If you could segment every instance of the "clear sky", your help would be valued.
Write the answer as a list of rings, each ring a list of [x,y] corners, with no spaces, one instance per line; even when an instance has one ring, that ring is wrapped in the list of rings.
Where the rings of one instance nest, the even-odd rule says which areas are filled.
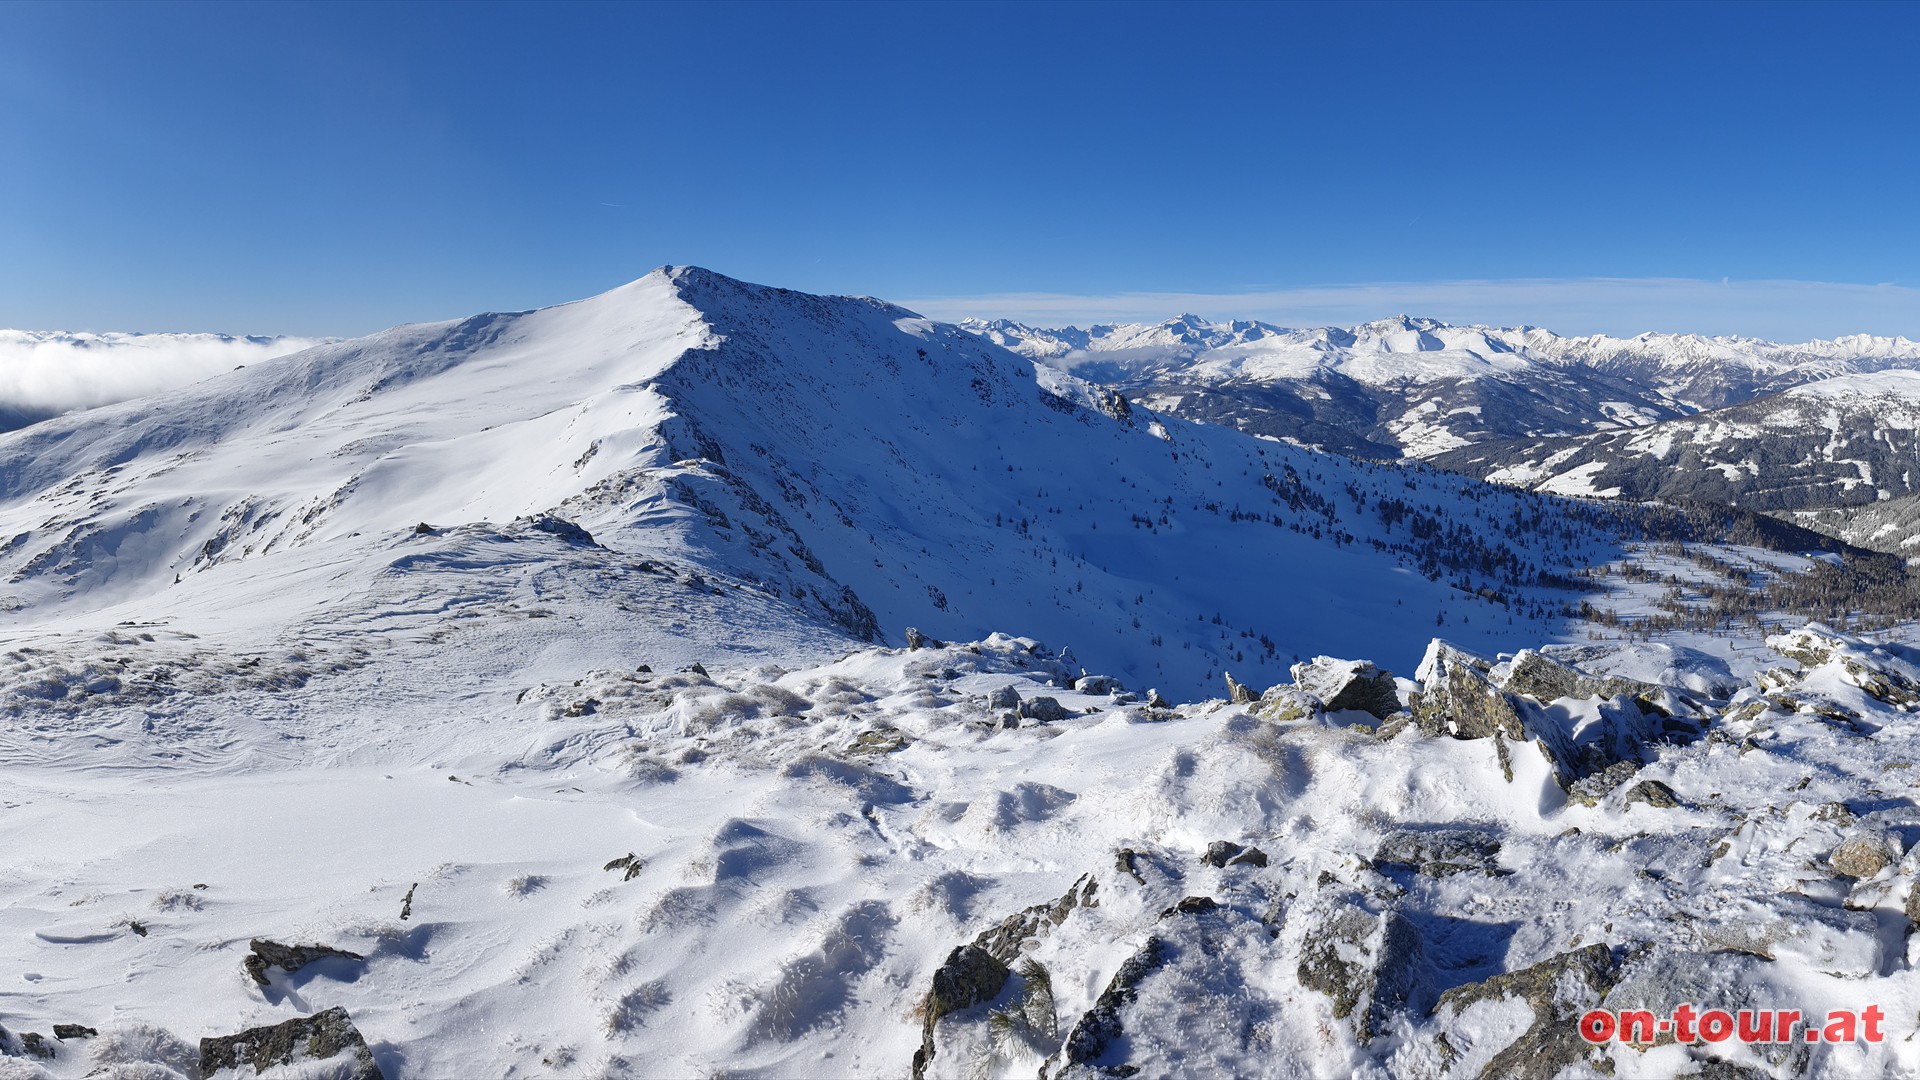
[[[1321,308],[1367,318],[1399,311],[1581,331],[1738,330],[1778,337],[1920,331],[1920,4],[994,4],[140,4],[0,3],[0,327],[356,334],[396,323],[547,304],[597,293],[664,263],[698,263],[739,277],[813,291],[875,294],[954,314],[1169,315],[1184,307],[1309,323]]]

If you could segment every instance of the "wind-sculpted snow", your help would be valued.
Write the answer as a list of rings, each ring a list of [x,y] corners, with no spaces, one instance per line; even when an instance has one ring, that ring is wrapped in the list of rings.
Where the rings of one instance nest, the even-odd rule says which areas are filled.
[[[1124,684],[1094,696],[1066,688],[1080,669],[1027,638],[860,652],[824,665],[584,670],[458,720],[397,710],[384,762],[227,774],[192,769],[146,779],[17,766],[4,801],[12,865],[0,882],[0,925],[28,991],[10,990],[5,1023],[14,1034],[85,1023],[101,1035],[58,1043],[52,1060],[0,1058],[20,1076],[76,1076],[114,1061],[156,1077],[188,1075],[178,1045],[343,1005],[386,1076],[519,1073],[865,1075],[1097,1075],[1127,1066],[1145,1073],[1480,1075],[1490,1062],[1527,1060],[1526,1074],[1688,1075],[1712,1058],[1791,1075],[1880,1076],[1911,1068],[1900,1044],[1588,1046],[1567,1032],[1585,1007],[1879,1007],[1898,1019],[1920,1007],[1905,941],[1916,871],[1906,849],[1920,822],[1903,785],[1920,745],[1909,711],[1920,692],[1920,657],[1814,627],[1776,639],[1780,662],[1726,702],[1667,687],[1705,712],[1692,733],[1644,734],[1600,782],[1563,787],[1550,756],[1522,737],[1426,730],[1415,713],[1328,712],[1281,723],[1220,700],[1163,708]],[[915,1010],[957,947],[973,943],[1007,974],[927,1024]],[[247,975],[249,938],[319,944],[365,961]],[[1660,714],[1619,695],[1514,701],[1530,719]],[[1062,720],[1021,721],[1008,699],[1058,701]],[[1520,677],[1487,660],[1495,684],[1514,694]]]

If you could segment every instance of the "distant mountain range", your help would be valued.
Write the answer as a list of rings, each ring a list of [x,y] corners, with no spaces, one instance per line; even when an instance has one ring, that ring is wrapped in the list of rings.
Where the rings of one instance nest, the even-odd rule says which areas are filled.
[[[1132,399],[1183,416],[1361,457],[1436,459],[1467,446],[1507,440],[1543,440],[1640,427],[1748,402],[1798,385],[1843,375],[1920,368],[1920,341],[1862,335],[1796,344],[1682,334],[1564,337],[1539,328],[1463,327],[1403,316],[1345,328],[1289,329],[1258,322],[1212,322],[1187,314],[1161,323],[1049,329],[1002,321],[967,320],[966,329],[1022,354],[1120,389]]]

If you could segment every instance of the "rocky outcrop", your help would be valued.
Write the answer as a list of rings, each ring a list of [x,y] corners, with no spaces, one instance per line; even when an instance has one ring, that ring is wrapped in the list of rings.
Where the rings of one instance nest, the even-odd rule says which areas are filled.
[[[1516,971],[1450,989],[1441,995],[1434,1012],[1458,1017],[1480,1002],[1516,999],[1525,1002],[1534,1015],[1531,1025],[1514,1041],[1493,1055],[1478,1076],[1503,1080],[1550,1080],[1571,1067],[1582,1066],[1584,1071],[1612,1072],[1603,1048],[1586,1043],[1577,1031],[1580,1016],[1598,1004],[1619,980],[1619,971],[1611,948],[1595,943]]]
[[[1858,879],[1871,878],[1898,860],[1902,854],[1896,841],[1889,834],[1875,831],[1858,833],[1847,838],[1828,856],[1828,864],[1836,874]]]
[[[1074,682],[1073,689],[1080,693],[1092,695],[1105,695],[1115,693],[1125,689],[1119,679],[1109,676],[1086,675],[1081,677]]]
[[[245,970],[254,981],[263,986],[269,985],[268,968],[277,967],[291,974],[314,962],[329,959],[342,959],[355,962],[364,962],[365,956],[323,945],[285,945],[265,939],[253,939],[250,944],[251,954],[244,961]]]
[[[1357,1040],[1364,1046],[1387,1030],[1393,1018],[1415,1005],[1430,990],[1430,977],[1418,931],[1406,917],[1394,909],[1372,910],[1357,896],[1325,913],[1304,939],[1296,974],[1302,986],[1332,998],[1334,1017],[1349,1020]]]
[[[1019,715],[1023,718],[1033,720],[1038,723],[1053,723],[1066,719],[1072,714],[1054,698],[1049,696],[1036,696],[1022,702],[1019,707]]]
[[[1681,803],[1677,795],[1670,786],[1659,780],[1643,780],[1629,788],[1624,799],[1625,806],[1630,806],[1636,803],[1643,803],[1658,809],[1670,809],[1679,807]]]
[[[1691,719],[1677,718],[1673,709],[1692,710],[1692,703],[1658,687],[1626,680],[1595,680],[1544,656],[1516,661],[1521,685],[1560,701],[1558,690],[1595,691],[1587,700],[1597,699],[1604,690],[1648,689],[1622,704],[1617,693],[1598,703],[1599,723],[1558,706],[1549,707],[1512,691],[1515,667],[1506,670],[1503,686],[1496,682],[1494,665],[1437,639],[1432,642],[1419,669],[1422,687],[1410,703],[1414,722],[1425,735],[1470,739],[1491,738],[1509,781],[1514,777],[1506,743],[1532,742],[1551,764],[1554,780],[1563,791],[1573,791],[1580,781],[1624,762],[1643,761],[1648,744],[1660,738],[1697,736],[1700,730]]]
[[[1057,900],[1028,907],[978,935],[973,942],[955,947],[933,976],[932,985],[922,1007],[923,1024],[922,1041],[912,1060],[911,1074],[914,1080],[922,1080],[937,1051],[937,1025],[947,1015],[993,999],[1005,987],[1014,963],[1029,941],[1044,935],[1062,923],[1075,909],[1099,907],[1097,882],[1091,874],[1083,875]]]
[[[1097,882],[1091,874],[1084,874],[1056,901],[1031,906],[1004,919],[1001,923],[979,935],[973,944],[984,949],[1005,964],[1011,964],[1029,940],[1040,937],[1061,924],[1075,909],[1099,907]]]
[[[528,522],[529,527],[535,530],[553,535],[569,544],[585,547],[598,546],[589,532],[577,524],[556,516],[543,514],[532,517]]]
[[[1068,1036],[1064,1049],[1065,1066],[1063,1075],[1096,1061],[1124,1034],[1123,1011],[1136,999],[1140,983],[1165,964],[1166,948],[1158,936],[1149,936],[1143,945],[1122,964],[1092,1007],[1074,1026]]]
[[[256,1072],[300,1062],[340,1061],[343,1067],[332,1074],[347,1080],[385,1080],[365,1040],[352,1023],[346,1009],[337,1006],[311,1016],[294,1018],[278,1025],[257,1027],[229,1036],[203,1038],[200,1043],[200,1074],[208,1078],[224,1070],[238,1070],[245,1066]]]
[[[1343,660],[1319,655],[1309,662],[1292,665],[1291,672],[1295,686],[1318,699],[1327,711],[1357,710],[1366,712],[1382,720],[1399,712],[1402,707],[1394,677],[1368,660]]]
[[[935,1034],[938,1022],[947,1015],[992,999],[1000,993],[1011,973],[1008,965],[978,944],[956,946],[933,975],[932,984],[923,1005],[923,1031],[921,1045],[914,1055],[911,1071],[914,1080],[921,1080],[936,1051]]]
[[[1836,651],[1847,644],[1846,639],[1821,623],[1810,623],[1805,626],[1788,632],[1767,637],[1766,644],[1776,652],[1809,668],[1824,664]]]
[[[1590,676],[1567,664],[1531,650],[1521,650],[1510,663],[1502,688],[1509,693],[1526,696],[1545,704],[1563,698],[1586,699],[1590,698],[1607,699],[1623,696],[1632,699],[1656,700],[1664,689],[1650,683],[1614,676],[1602,677]]]
[[[1261,849],[1248,847],[1229,841],[1222,840],[1211,843],[1202,857],[1202,862],[1207,865],[1219,868],[1237,865],[1249,865],[1257,867],[1267,867],[1269,858]]]
[[[1503,873],[1496,861],[1502,847],[1498,838],[1491,830],[1441,827],[1436,828],[1404,827],[1391,830],[1383,837],[1373,860],[1377,867],[1398,867],[1435,877],[1467,872],[1494,875]]]
[[[1268,690],[1249,712],[1256,717],[1277,723],[1290,723],[1302,720],[1311,720],[1320,714],[1322,703],[1318,698],[1296,687],[1288,686],[1276,686]]]
[[[1228,701],[1233,704],[1251,704],[1259,699],[1252,689],[1236,681],[1230,673],[1225,673],[1224,678],[1228,691]]]
[[[1510,740],[1526,741],[1525,724],[1512,697],[1491,682],[1488,674],[1491,664],[1435,638],[1418,670],[1422,689],[1413,699],[1412,711],[1422,731],[1432,735],[1446,735],[1462,739],[1489,738],[1497,733]]]

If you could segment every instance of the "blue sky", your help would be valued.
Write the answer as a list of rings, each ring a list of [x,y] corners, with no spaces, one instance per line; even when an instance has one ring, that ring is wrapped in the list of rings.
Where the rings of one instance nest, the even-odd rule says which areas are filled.
[[[1049,314],[1053,321],[1198,310],[1295,322],[1348,321],[1400,311],[1585,332],[1669,329],[1801,337],[1859,331],[1920,335],[1920,70],[1910,60],[1920,6],[1896,4],[936,5],[141,5],[0,3],[0,326],[354,335],[394,323],[535,306],[591,295],[666,263],[698,263],[739,277],[813,291],[881,294],[942,314]]]

